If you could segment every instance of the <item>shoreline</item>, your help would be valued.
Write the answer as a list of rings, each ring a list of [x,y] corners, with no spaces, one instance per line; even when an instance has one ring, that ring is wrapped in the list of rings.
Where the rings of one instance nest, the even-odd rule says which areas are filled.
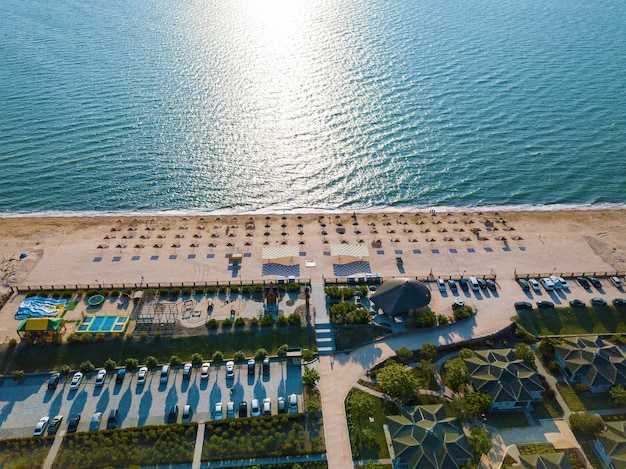
[[[164,210],[90,211],[66,211],[0,212],[0,219],[29,218],[84,218],[137,217],[164,217],[203,216],[284,215],[295,216],[299,215],[344,214],[408,213],[429,213],[434,209],[436,213],[489,212],[548,212],[571,211],[618,210],[626,210],[626,202],[621,203],[541,204],[475,205],[459,206],[386,206],[350,209],[340,208],[297,208],[281,209],[277,208],[239,211],[222,209],[212,210],[186,210],[178,209]]]

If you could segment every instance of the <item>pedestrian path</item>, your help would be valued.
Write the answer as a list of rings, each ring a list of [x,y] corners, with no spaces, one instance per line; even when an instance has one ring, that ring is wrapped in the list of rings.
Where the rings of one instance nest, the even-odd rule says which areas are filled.
[[[314,309],[316,342],[317,346],[317,350],[320,355],[332,355],[335,350],[334,336],[330,322],[326,306],[326,297],[323,284],[311,284],[311,302]]]

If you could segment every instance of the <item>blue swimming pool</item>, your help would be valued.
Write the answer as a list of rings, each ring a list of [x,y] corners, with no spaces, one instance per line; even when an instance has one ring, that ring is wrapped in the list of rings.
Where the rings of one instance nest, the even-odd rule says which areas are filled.
[[[129,316],[90,316],[83,319],[77,328],[77,332],[102,333],[110,333],[115,332],[120,333],[125,331],[130,320]]]

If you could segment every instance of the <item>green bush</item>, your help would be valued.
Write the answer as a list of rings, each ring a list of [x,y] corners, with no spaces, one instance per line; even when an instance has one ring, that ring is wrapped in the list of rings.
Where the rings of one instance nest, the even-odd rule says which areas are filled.
[[[182,364],[182,360],[177,356],[176,355],[172,355],[169,361],[171,366],[174,367],[179,366]]]
[[[153,356],[149,356],[146,360],[146,367],[150,370],[154,370],[158,365],[158,360],[157,358]]]
[[[290,283],[286,284],[286,290],[289,292],[296,292],[300,291],[301,287],[302,286],[298,283],[294,282],[295,283]]]
[[[240,290],[239,287],[239,286],[234,285],[230,287],[230,290],[231,294],[238,294]]]
[[[527,344],[534,344],[537,340],[537,338],[522,327],[520,326],[516,327],[515,335]]]
[[[138,360],[135,358],[127,358],[125,361],[125,369],[130,372],[131,372],[137,369],[139,364]]]
[[[218,329],[219,325],[218,319],[212,318],[208,320],[207,323],[208,328],[214,330]]]
[[[111,373],[112,371],[116,369],[117,364],[116,361],[110,358],[104,362],[104,369],[108,372],[106,373]]]
[[[262,318],[261,323],[260,323],[262,327],[272,327],[274,322],[272,317],[269,313]]]
[[[332,324],[368,324],[370,319],[370,313],[364,308],[360,308],[353,302],[343,301],[329,306],[328,310],[330,319]]]
[[[191,296],[192,294],[192,288],[188,287],[185,287],[181,289],[181,292],[182,296]]]
[[[215,351],[213,354],[212,359],[213,363],[219,365],[224,362],[224,356],[222,352],[220,351]]]
[[[226,294],[228,290],[228,288],[226,286],[222,285],[220,286],[219,286],[217,291],[219,295],[220,294]]]
[[[159,295],[162,296],[166,296],[170,294],[170,289],[168,288],[160,288],[159,291]]]
[[[16,370],[12,372],[12,377],[14,381],[22,381],[24,378],[25,374],[24,370]]]
[[[440,315],[437,315],[437,320],[438,324],[442,326],[445,325],[449,324],[450,320],[451,319],[447,316],[442,314],[438,314]]]
[[[233,361],[237,364],[239,364],[243,363],[246,359],[245,353],[242,351],[236,351],[233,357]]]
[[[249,296],[252,292],[252,287],[248,285],[244,285],[241,290],[244,295]]]
[[[232,327],[233,323],[233,321],[229,318],[227,318],[222,321],[222,328],[223,332],[224,330]]]
[[[300,314],[294,312],[288,316],[288,321],[290,325],[295,326],[300,326],[301,324],[301,319]]]
[[[196,352],[197,353],[193,353],[190,358],[193,366],[199,366],[202,364],[203,360],[203,358],[201,354]]]
[[[85,375],[87,375],[92,372],[94,371],[95,367],[91,361],[85,361],[81,363],[79,367],[79,371]]]
[[[259,325],[259,319],[256,317],[254,317],[250,319],[250,326],[253,327],[258,327]]]
[[[8,344],[9,348],[15,348],[17,345],[17,339],[13,338],[11,338]]]
[[[246,323],[245,319],[242,317],[237,317],[234,323],[235,327],[244,327]]]
[[[180,291],[181,292],[179,288],[173,288],[171,289],[170,290],[170,295],[172,298],[176,298],[180,295]]]
[[[258,362],[262,362],[268,355],[268,353],[266,349],[264,348],[259,348],[255,353],[255,361]]]
[[[460,321],[468,318],[471,317],[471,311],[470,311],[468,306],[464,306],[466,307],[455,309],[453,312],[453,316],[455,321]]]
[[[277,326],[279,326],[283,327],[289,325],[289,320],[285,316],[281,314],[278,318],[276,322]]]
[[[205,289],[206,293],[212,295],[216,293],[217,289],[215,286],[207,286]]]

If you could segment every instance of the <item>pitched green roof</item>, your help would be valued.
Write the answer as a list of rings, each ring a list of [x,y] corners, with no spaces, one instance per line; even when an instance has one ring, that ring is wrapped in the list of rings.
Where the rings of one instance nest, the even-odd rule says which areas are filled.
[[[621,421],[619,422],[607,422],[605,431],[598,436],[598,439],[602,445],[606,453],[611,459],[613,466],[617,469],[626,469],[626,422]]]
[[[520,455],[520,462],[523,467],[529,469],[573,469],[571,464],[565,453],[547,453],[542,454]]]

